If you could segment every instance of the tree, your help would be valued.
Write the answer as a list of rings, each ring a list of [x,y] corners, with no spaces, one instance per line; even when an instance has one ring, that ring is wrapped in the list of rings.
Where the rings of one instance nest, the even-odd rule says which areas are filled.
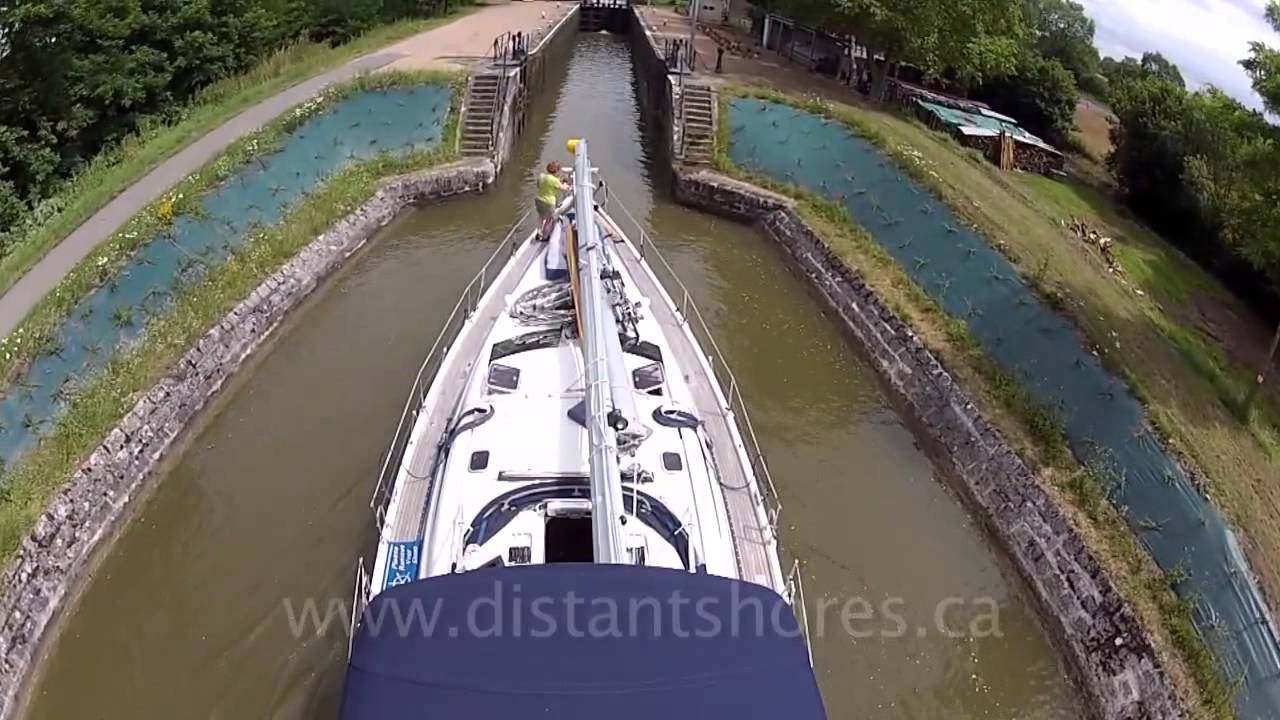
[[[1022,16],[1021,0],[834,0],[830,3],[807,0],[792,0],[786,4],[788,13],[837,32],[851,32],[868,50],[871,57],[883,56],[884,63],[872,62],[873,97],[883,99],[890,68],[901,62],[912,63],[934,77],[948,70],[963,82],[978,82],[985,78],[1011,72],[1015,66],[1025,33]]]
[[[1071,74],[1057,59],[1043,57],[1032,50],[1024,54],[1015,73],[988,81],[974,91],[974,95],[1000,112],[1016,117],[1022,125],[1032,132],[1056,144],[1061,144],[1068,138],[1074,127],[1074,113],[1077,100],[1077,86]]]
[[[1267,108],[1274,113],[1280,113],[1280,50],[1272,48],[1260,41],[1255,41],[1250,44],[1250,57],[1240,62],[1251,78],[1254,90],[1261,96]],[[1266,12],[1266,16],[1271,25],[1280,33],[1280,1],[1271,0]]]
[[[1241,238],[1241,254],[1269,277],[1273,285],[1280,286],[1280,142],[1273,138],[1268,147],[1258,153],[1264,159],[1254,165],[1257,184],[1256,191],[1246,204],[1241,223],[1249,223],[1253,231]],[[1241,63],[1252,79],[1253,88],[1262,98],[1267,109],[1273,113],[1280,113],[1280,51],[1255,40],[1251,45],[1250,56]],[[1264,360],[1256,375],[1256,380],[1244,402],[1245,412],[1249,411],[1267,377],[1280,343],[1280,324],[1278,324]],[[1273,27],[1280,33],[1280,0],[1270,0],[1265,16]]]
[[[1255,194],[1254,187],[1260,162],[1264,160],[1272,130],[1261,114],[1246,107],[1217,88],[1211,86],[1189,97],[1182,132],[1188,156],[1186,163],[1187,177],[1198,196],[1206,216],[1211,221],[1221,240],[1234,247],[1240,247],[1251,228],[1239,222]]]
[[[16,224],[27,213],[27,208],[21,197],[10,182],[6,180],[0,180],[0,228],[7,228]],[[0,253],[5,253],[8,249],[4,244],[0,242]],[[4,237],[0,233],[0,238]]]
[[[1144,52],[1140,62],[1141,68],[1149,75],[1165,79],[1175,84],[1179,87],[1185,89],[1186,85],[1183,77],[1178,67],[1158,52]]]
[[[1100,56],[1094,44],[1095,24],[1085,13],[1083,6],[1072,0],[1027,0],[1025,7],[1027,23],[1030,29],[1035,50],[1047,58],[1055,59],[1071,72],[1077,83],[1083,85],[1083,78],[1099,73]]]
[[[1108,158],[1108,165],[1115,176],[1122,196],[1140,214],[1148,218],[1161,230],[1177,234],[1196,224],[1196,208],[1192,198],[1183,195],[1186,147],[1183,141],[1181,124],[1186,112],[1188,97],[1184,89],[1165,78],[1141,74],[1135,79],[1112,84],[1111,107],[1117,118],[1111,129],[1112,151]]]
[[[1077,83],[1081,91],[1089,94],[1096,98],[1103,100],[1109,99],[1110,91],[1110,84],[1106,76],[1099,72],[1095,72],[1077,77]]]
[[[29,208],[56,191],[59,184],[89,158],[136,129],[144,118],[165,115],[213,81],[244,70],[289,40],[304,37],[340,42],[379,21],[432,14],[441,5],[431,0],[10,0],[0,0],[0,237]]]
[[[335,44],[346,41],[367,29],[381,17],[382,0],[313,0],[315,12],[311,20],[311,35],[313,39],[330,41]]]
[[[1159,77],[1185,90],[1185,81],[1178,67],[1158,52],[1145,52],[1140,60],[1130,57],[1117,60],[1108,57],[1101,60],[1100,71],[1110,85],[1126,84],[1147,77]]]
[[[1110,86],[1121,85],[1142,78],[1145,74],[1138,60],[1129,56],[1119,60],[1111,57],[1103,57],[1100,63],[1100,72],[1107,81]]]

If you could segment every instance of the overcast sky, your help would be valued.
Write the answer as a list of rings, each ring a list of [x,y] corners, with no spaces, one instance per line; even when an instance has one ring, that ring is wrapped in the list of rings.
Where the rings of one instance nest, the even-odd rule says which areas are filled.
[[[1144,51],[1157,50],[1178,65],[1190,85],[1213,84],[1253,107],[1261,105],[1238,61],[1247,56],[1249,40],[1261,40],[1272,46],[1280,46],[1280,38],[1264,20],[1265,0],[1078,0],[1097,25],[1096,43],[1103,55],[1140,57]]]

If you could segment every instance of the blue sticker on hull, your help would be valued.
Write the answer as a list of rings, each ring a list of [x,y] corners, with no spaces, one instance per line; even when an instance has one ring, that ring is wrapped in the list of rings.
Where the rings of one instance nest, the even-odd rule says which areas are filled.
[[[389,542],[383,589],[405,584],[417,580],[420,561],[421,547],[421,541]]]

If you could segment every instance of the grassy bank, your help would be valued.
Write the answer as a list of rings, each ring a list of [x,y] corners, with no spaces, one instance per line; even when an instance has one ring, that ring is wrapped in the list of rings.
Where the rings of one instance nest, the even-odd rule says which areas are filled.
[[[1179,252],[1128,218],[1098,192],[1079,184],[1065,185],[1051,179],[1003,173],[971,151],[916,122],[877,108],[828,103],[818,98],[785,98],[768,88],[738,87],[735,91],[797,104],[846,123],[888,153],[905,171],[931,189],[1014,263],[1027,283],[1068,316],[1104,362],[1146,406],[1151,422],[1241,534],[1242,544],[1273,610],[1280,595],[1280,486],[1273,480],[1280,475],[1280,395],[1274,382],[1260,401],[1261,409],[1246,420],[1238,415],[1238,396],[1252,372],[1227,357],[1221,347],[1191,322],[1183,298],[1208,298],[1230,309],[1242,307],[1220,284]],[[1103,229],[1113,229],[1121,273],[1112,273],[1097,249],[1074,238],[1064,226],[1065,216],[1094,218]]]
[[[996,365],[973,339],[963,321],[946,314],[862,228],[852,221],[845,210],[813,194],[742,170],[727,159],[728,122],[721,122],[715,163],[722,172],[798,198],[800,212],[839,257],[862,273],[867,281],[913,329],[970,393],[985,415],[1004,433],[1070,515],[1150,632],[1178,687],[1200,717],[1229,718],[1232,711],[1230,687],[1208,647],[1192,625],[1189,609],[1172,590],[1172,582],[1152,561],[1106,495],[1105,484],[1097,469],[1079,466],[1068,449],[1057,414],[1037,404],[1019,381]],[[998,205],[1024,202],[1020,194],[1003,191],[1005,179],[970,153],[909,120],[876,110],[829,104],[814,98],[797,98],[763,88],[733,87],[726,93],[770,99],[806,109],[841,122],[879,146],[907,172],[935,191],[970,220],[1009,255],[1036,269],[1044,293],[1056,295],[1058,304],[1074,307],[1073,290],[1059,274],[1081,271],[1079,267],[1061,267],[1061,261],[1042,262],[1039,255],[1020,255],[1026,248],[1005,227],[1026,233],[1034,209],[1028,203],[1018,215],[1018,223],[1005,226],[992,219],[1015,210]],[[1045,243],[1070,252],[1053,222],[1039,213]],[[721,106],[721,118],[727,117],[727,107]],[[1050,243],[1048,227],[1056,230]]]
[[[429,71],[386,72],[369,75],[332,87],[284,114],[266,126],[234,143],[199,170],[180,181],[167,193],[133,217],[113,236],[72,269],[55,288],[38,303],[14,332],[0,341],[0,387],[6,385],[39,354],[48,350],[55,330],[80,299],[118,274],[133,252],[181,216],[198,212],[195,201],[203,194],[223,183],[253,157],[270,153],[284,136],[314,116],[323,112],[353,93],[393,86],[431,83],[452,84],[454,103],[460,102],[465,88],[462,79],[457,74]],[[451,109],[446,121],[456,126],[456,107]]]
[[[183,183],[182,188],[156,202],[131,222],[128,228],[84,260],[22,326],[28,338],[55,324],[78,298],[111,275],[102,268],[116,269],[126,256],[179,211],[174,197],[192,198],[229,176],[244,162],[265,151],[293,127],[352,93],[399,84],[448,81],[456,86],[440,143],[434,149],[404,155],[384,154],[346,166],[302,197],[278,223],[255,232],[223,263],[208,269],[202,278],[180,292],[171,306],[149,320],[140,339],[111,359],[104,368],[77,386],[47,436],[5,471],[0,481],[0,559],[7,560],[36,520],[51,495],[143,394],[173,366],[184,350],[269,275],[340,218],[372,196],[386,177],[454,160],[462,79],[437,73],[378,73],[329,91],[233,147]]]
[[[377,27],[343,45],[332,47],[326,43],[298,42],[276,52],[248,72],[221,80],[200,91],[191,101],[166,117],[145,119],[138,131],[90,160],[75,176],[68,180],[58,194],[42,202],[25,223],[11,230],[12,246],[0,260],[0,294],[9,289],[32,265],[98,210],[165,159],[249,107],[289,87],[391,43],[448,22],[472,10],[464,7],[444,17],[408,20]]]
[[[1269,329],[1253,322],[1251,310],[1200,265],[1192,261],[1130,215],[1107,194],[1097,188],[1077,180],[1061,181],[1029,174],[1015,179],[1029,201],[1050,217],[1062,223],[1081,219],[1103,234],[1116,239],[1115,256],[1122,284],[1132,289],[1131,303],[1172,343],[1189,367],[1214,389],[1221,404],[1234,413],[1272,463],[1280,463],[1280,394],[1271,389],[1247,415],[1239,405],[1254,382],[1257,361],[1246,364],[1223,349],[1222,343],[1200,327],[1202,308],[1210,308],[1235,322],[1221,331],[1237,340],[1250,336],[1258,342],[1269,338]]]

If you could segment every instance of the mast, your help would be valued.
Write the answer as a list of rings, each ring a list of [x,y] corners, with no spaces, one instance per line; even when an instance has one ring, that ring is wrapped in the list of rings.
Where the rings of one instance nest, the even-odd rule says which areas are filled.
[[[610,422],[623,417],[614,404],[610,369],[618,367],[623,356],[611,305],[602,277],[606,267],[606,249],[601,240],[595,217],[593,180],[586,139],[581,139],[576,142],[574,176],[575,213],[578,231],[576,237],[582,325],[581,342],[585,365],[587,426],[590,446],[589,456],[594,558],[596,563],[625,564],[630,562],[622,533],[623,516],[625,511],[619,467],[617,434]]]

